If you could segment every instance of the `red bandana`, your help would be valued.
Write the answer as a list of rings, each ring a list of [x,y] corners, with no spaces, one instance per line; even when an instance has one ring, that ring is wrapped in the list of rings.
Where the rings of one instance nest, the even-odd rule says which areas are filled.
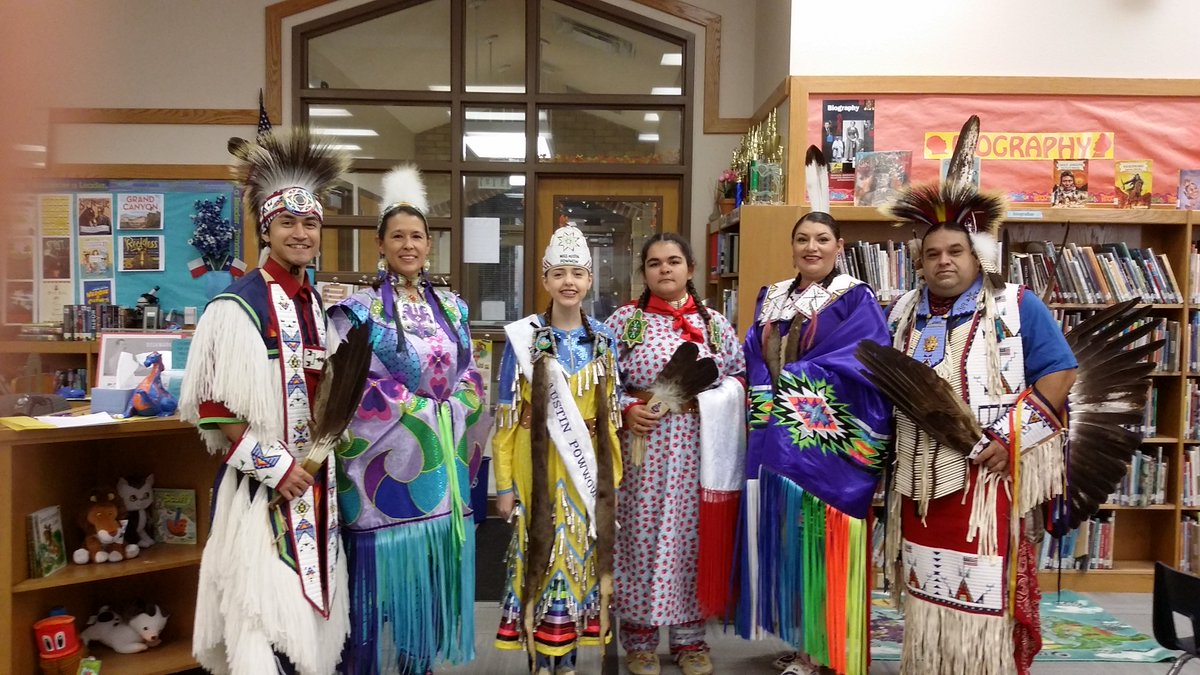
[[[688,341],[704,345],[705,337],[703,331],[685,319],[686,314],[698,312],[693,298],[689,295],[684,305],[677,309],[652,293],[644,311],[651,313],[672,316],[674,320],[671,328],[682,332],[682,337]]]

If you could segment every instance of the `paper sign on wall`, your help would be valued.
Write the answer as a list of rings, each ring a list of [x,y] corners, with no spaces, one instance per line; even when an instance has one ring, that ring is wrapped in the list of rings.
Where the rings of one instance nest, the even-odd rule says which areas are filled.
[[[500,262],[500,218],[488,217],[469,217],[464,219],[463,235],[464,263],[486,263],[495,264]]]

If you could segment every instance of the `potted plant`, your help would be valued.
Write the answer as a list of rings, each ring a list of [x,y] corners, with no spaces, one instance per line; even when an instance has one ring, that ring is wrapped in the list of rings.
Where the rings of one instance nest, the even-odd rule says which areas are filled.
[[[717,188],[719,210],[723,215],[732,211],[735,205],[736,186],[739,182],[739,178],[734,170],[727,168],[722,173],[719,178]]]

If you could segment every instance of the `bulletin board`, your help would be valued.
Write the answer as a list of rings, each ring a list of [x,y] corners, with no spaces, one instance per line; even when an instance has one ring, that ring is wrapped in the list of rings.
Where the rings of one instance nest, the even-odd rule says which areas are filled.
[[[60,180],[38,183],[37,190],[16,198],[14,238],[6,260],[4,323],[13,324],[61,320],[63,304],[102,304],[135,305],[140,296],[158,285],[157,297],[164,310],[200,307],[232,281],[236,261],[245,257],[239,191],[232,181]],[[219,217],[229,219],[234,233],[229,257],[208,263],[191,243],[198,203],[207,200],[213,203],[224,198]]]
[[[937,182],[941,161],[949,157],[962,124],[972,114],[980,116],[982,136],[979,148],[981,189],[1005,193],[1012,202],[1050,202],[1054,159],[1089,159],[1089,190],[1099,203],[1112,204],[1115,194],[1114,164],[1119,160],[1151,160],[1153,175],[1151,198],[1153,204],[1175,205],[1180,169],[1200,169],[1200,128],[1194,122],[1200,118],[1200,99],[1105,96],[1082,97],[1070,96],[898,95],[874,95],[874,150],[909,150],[913,152],[912,183]],[[830,99],[825,95],[809,96],[808,143],[819,143],[823,130],[823,101]]]
[[[804,150],[810,144],[820,145],[827,136],[825,101],[870,100],[873,106],[872,151],[912,151],[911,183],[937,182],[943,160],[948,158],[963,122],[973,113],[981,118],[980,183],[982,190],[1004,193],[1010,201],[1048,204],[1053,186],[1054,160],[1088,159],[1088,190],[1097,204],[1111,204],[1116,194],[1115,162],[1126,160],[1152,161],[1151,203],[1172,209],[1177,202],[1180,170],[1200,169],[1200,128],[1194,122],[1200,114],[1200,86],[1193,80],[1128,80],[1103,78],[908,77],[885,78],[791,77],[788,106],[795,119],[806,120],[806,134],[789,142],[789,174],[801,176]],[[789,203],[803,201],[803,186],[789,184]]]

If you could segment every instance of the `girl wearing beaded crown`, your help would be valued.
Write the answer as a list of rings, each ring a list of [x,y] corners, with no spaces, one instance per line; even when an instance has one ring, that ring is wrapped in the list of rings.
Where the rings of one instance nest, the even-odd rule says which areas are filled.
[[[613,585],[614,493],[623,472],[616,432],[619,422],[613,349],[615,338],[606,326],[585,314],[580,307],[592,284],[592,261],[586,238],[577,228],[566,226],[554,232],[543,259],[543,284],[553,300],[544,314],[534,314],[505,326],[507,341],[500,372],[497,430],[492,443],[500,515],[516,520],[508,558],[508,577],[496,645],[499,649],[528,649],[536,675],[571,675],[575,671],[576,647],[602,644],[610,639],[608,605]]]

